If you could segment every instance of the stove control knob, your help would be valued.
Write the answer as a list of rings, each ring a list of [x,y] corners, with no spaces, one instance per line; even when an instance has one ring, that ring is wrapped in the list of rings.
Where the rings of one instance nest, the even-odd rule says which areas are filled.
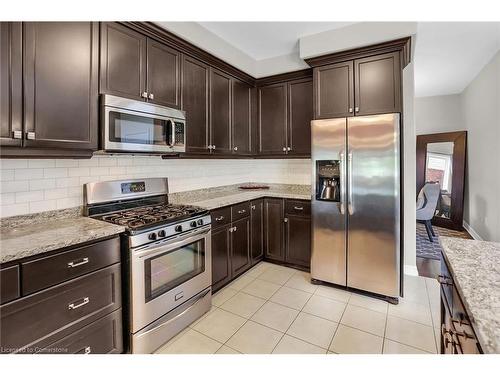
[[[182,225],[179,225],[175,226],[175,231],[178,232],[182,232]]]
[[[196,221],[192,221],[190,224],[191,227],[195,228],[197,225]]]
[[[155,239],[156,241],[157,237],[156,233],[150,233],[148,236],[149,239],[154,241]]]
[[[160,230],[158,233],[158,237],[165,237],[166,235],[166,234],[165,230]]]
[[[201,225],[205,224],[203,222],[203,219],[198,219],[197,224],[201,226]]]

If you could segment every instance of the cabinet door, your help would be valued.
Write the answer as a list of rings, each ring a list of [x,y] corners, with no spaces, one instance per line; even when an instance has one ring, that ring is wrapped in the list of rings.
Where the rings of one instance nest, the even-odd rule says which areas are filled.
[[[187,152],[198,153],[206,153],[210,151],[208,148],[209,142],[209,119],[208,115],[209,103],[209,67],[201,62],[183,55],[182,72],[182,81],[181,85],[182,95],[182,108],[186,113],[186,123],[187,143],[186,148]]]
[[[127,97],[134,99],[142,99],[142,95],[146,90],[146,58],[147,38],[140,34],[116,23],[102,23],[101,26],[100,83],[100,91],[104,93]]]
[[[311,249],[311,218],[306,216],[291,215],[287,215],[286,222],[286,250],[285,261],[292,264],[309,268],[310,267]]]
[[[260,200],[251,201],[251,263],[254,264],[261,260],[263,256],[263,221],[263,209],[264,203],[263,199],[258,199]]]
[[[148,101],[158,104],[174,108],[180,108],[180,63],[181,53],[163,44],[148,38],[147,41],[147,83]]]
[[[19,22],[1,22],[0,25],[0,127],[0,146],[21,146],[22,140],[22,24]]]
[[[284,200],[277,198],[266,198],[264,201],[264,241],[265,257],[274,260],[284,261],[284,229],[283,231],[284,223]]]
[[[92,150],[97,149],[98,122],[98,23],[88,22],[39,22],[24,24],[24,87],[25,91],[24,114],[24,129],[28,134],[23,146],[43,148],[80,149]]]
[[[237,80],[233,80],[233,88],[232,97],[233,101],[232,108],[232,138],[233,154],[249,154],[251,150],[251,86],[243,82]]]
[[[286,132],[287,126],[287,83],[280,83],[259,88],[259,94],[258,98],[259,106],[259,115],[258,119],[259,127],[259,152],[262,154],[286,154],[287,140],[287,136]]]
[[[248,216],[244,218],[236,221],[232,223],[232,244],[231,260],[232,278],[236,277],[245,271],[250,267],[250,219]]]
[[[232,87],[231,77],[215,69],[211,69],[210,80],[210,129],[212,152],[217,153],[229,153],[232,151],[231,144],[231,85]]]
[[[211,238],[212,252],[212,289],[214,292],[227,283],[231,278],[230,248],[230,225],[226,225],[212,232]]]
[[[314,115],[316,119],[320,119],[342,117],[352,116],[354,104],[354,77],[353,70],[354,66],[352,61],[343,62],[315,68],[313,72],[314,84]]]
[[[361,59],[355,60],[354,64],[355,70],[355,115],[364,115],[395,112],[401,112],[401,70],[399,52],[395,52]]]
[[[288,110],[289,116],[288,139],[288,154],[304,155],[306,156],[311,154],[311,127],[310,123],[313,118],[313,88],[312,79],[303,79],[289,82],[288,87]]]

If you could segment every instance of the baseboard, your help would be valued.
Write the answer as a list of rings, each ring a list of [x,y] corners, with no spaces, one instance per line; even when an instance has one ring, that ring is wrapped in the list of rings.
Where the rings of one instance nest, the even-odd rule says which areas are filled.
[[[414,276],[418,276],[418,270],[416,266],[408,265],[404,265],[404,274]]]
[[[466,231],[471,235],[474,240],[476,240],[483,241],[482,237],[465,221],[463,221],[463,226]]]

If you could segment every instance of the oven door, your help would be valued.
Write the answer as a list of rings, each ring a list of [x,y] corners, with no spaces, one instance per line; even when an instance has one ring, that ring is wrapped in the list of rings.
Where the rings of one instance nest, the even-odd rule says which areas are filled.
[[[104,123],[103,146],[106,151],[124,151],[147,152],[156,152],[160,153],[171,152],[175,152],[174,148],[175,136],[174,138],[175,125],[174,121],[170,118],[156,114],[152,114],[119,108],[105,106],[103,115],[104,117]]]
[[[132,306],[131,329],[133,334],[155,320],[172,310],[203,290],[211,286],[211,231],[209,227],[195,230],[183,236],[131,250],[131,260],[132,264],[130,286],[131,284],[131,302]]]

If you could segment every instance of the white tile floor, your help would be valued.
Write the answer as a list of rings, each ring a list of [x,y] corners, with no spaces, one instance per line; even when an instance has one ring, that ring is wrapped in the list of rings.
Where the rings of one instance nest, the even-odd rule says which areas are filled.
[[[311,285],[308,273],[268,263],[261,262],[213,296],[213,306],[210,311],[163,346],[155,353],[188,354],[208,353],[229,354],[245,353],[274,354],[297,353],[312,354],[341,353],[377,354],[412,353],[437,353],[439,342],[439,285],[436,280],[421,277],[405,276],[405,298],[396,306],[380,300],[352,293],[332,287]]]

